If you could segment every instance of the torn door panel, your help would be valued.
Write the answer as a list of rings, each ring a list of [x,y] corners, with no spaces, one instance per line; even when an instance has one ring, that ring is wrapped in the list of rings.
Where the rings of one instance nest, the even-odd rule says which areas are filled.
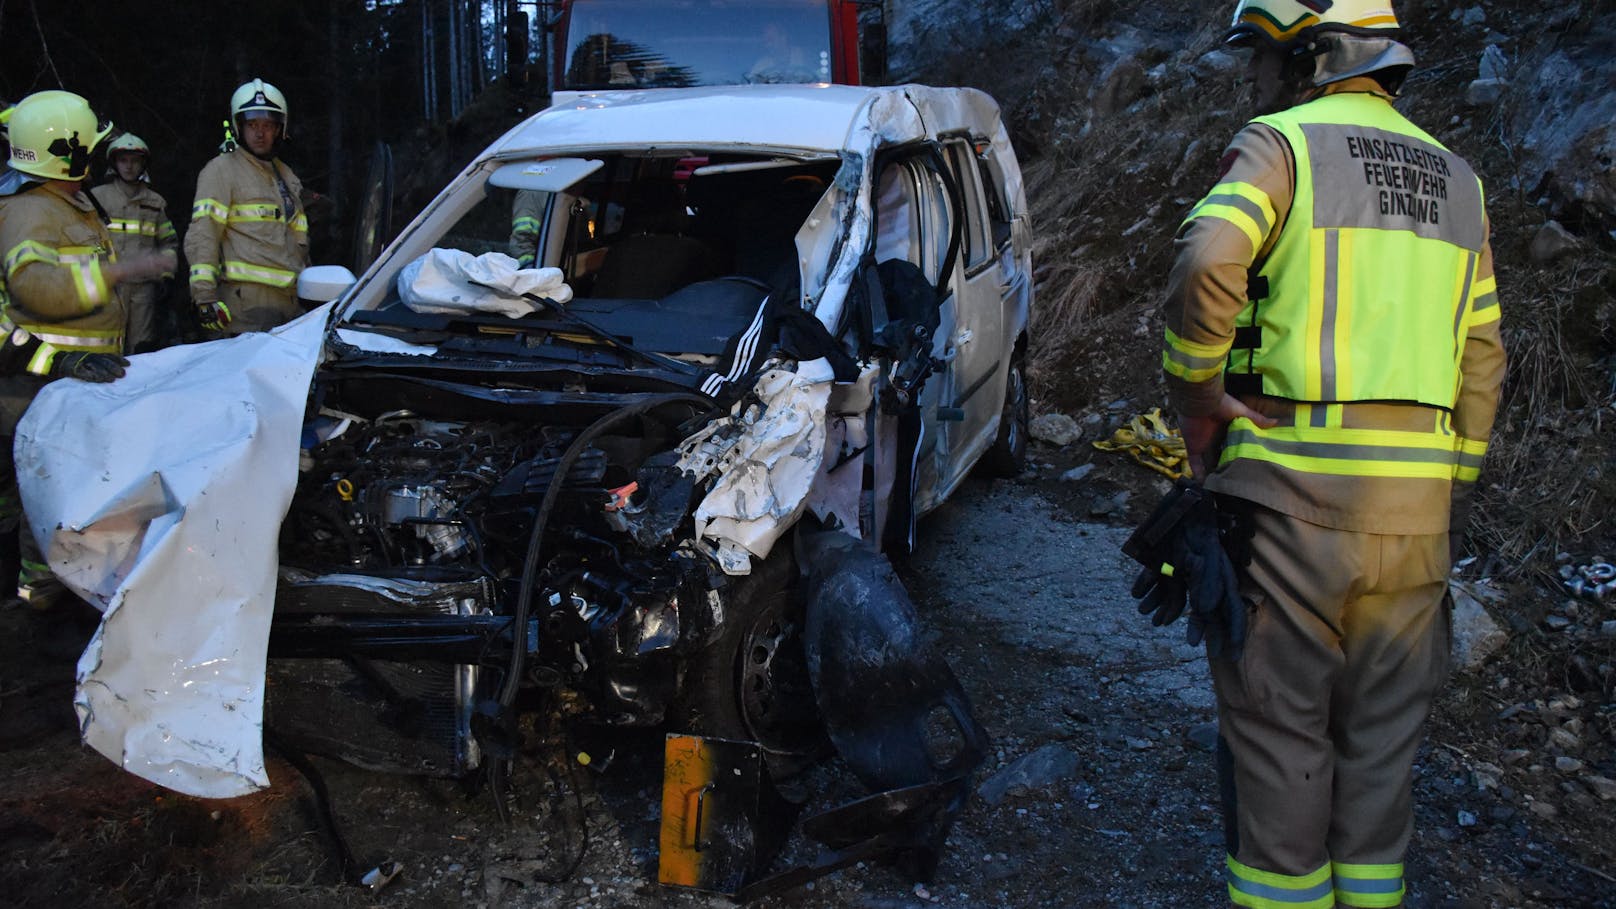
[[[758,380],[751,395],[737,404],[731,416],[715,422],[680,445],[682,468],[702,478],[715,473],[718,479],[697,508],[695,515],[696,533],[727,575],[748,575],[752,558],[765,559],[776,541],[801,515],[825,450],[825,413],[834,375],[823,359],[768,369]]]

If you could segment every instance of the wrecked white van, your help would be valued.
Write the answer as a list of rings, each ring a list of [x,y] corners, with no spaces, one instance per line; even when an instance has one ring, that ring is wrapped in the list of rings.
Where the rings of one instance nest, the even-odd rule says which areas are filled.
[[[127,378],[108,386],[61,381],[47,387],[18,429],[16,456],[26,510],[54,570],[105,617],[80,663],[77,707],[85,741],[132,773],[194,796],[233,797],[267,785],[261,743],[265,726],[302,747],[380,769],[460,776],[510,759],[519,711],[562,691],[571,710],[604,725],[655,725],[758,743],[776,768],[833,743],[875,787],[913,786],[975,761],[982,743],[952,676],[925,661],[905,629],[913,608],[885,603],[878,552],[909,546],[914,518],[939,504],[976,464],[1014,473],[1024,458],[1027,402],[1022,367],[1032,290],[1026,206],[1018,166],[993,100],[973,89],[732,86],[581,95],[533,116],[482,153],[357,279],[340,267],[309,268],[300,292],[332,303],[275,332],[137,356]],[[926,767],[894,767],[881,735],[918,736],[938,714],[954,718],[956,742],[910,749]],[[837,573],[856,561],[867,584],[839,584]],[[881,678],[910,672],[884,705]],[[886,640],[861,664],[865,632]]]

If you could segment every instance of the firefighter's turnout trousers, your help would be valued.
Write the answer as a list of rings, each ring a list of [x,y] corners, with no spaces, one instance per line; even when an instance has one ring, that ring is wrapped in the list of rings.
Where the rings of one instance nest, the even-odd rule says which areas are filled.
[[[1219,771],[1225,786],[1229,881],[1245,905],[1313,906],[1397,906],[1403,895],[1402,857],[1411,835],[1410,768],[1431,703],[1447,672],[1450,625],[1444,598],[1448,561],[1447,534],[1385,535],[1331,529],[1260,507],[1254,513],[1253,558],[1242,593],[1255,605],[1243,661],[1211,660],[1219,704]]]

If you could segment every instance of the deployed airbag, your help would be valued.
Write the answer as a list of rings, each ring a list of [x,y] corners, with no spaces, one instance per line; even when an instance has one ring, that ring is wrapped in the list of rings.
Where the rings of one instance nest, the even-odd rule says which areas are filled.
[[[572,299],[572,292],[559,268],[521,269],[516,259],[502,253],[492,252],[477,256],[461,250],[434,248],[402,268],[397,282],[400,298],[413,311],[432,314],[494,313],[514,318],[540,311],[544,308],[524,295],[544,297],[563,305]]]

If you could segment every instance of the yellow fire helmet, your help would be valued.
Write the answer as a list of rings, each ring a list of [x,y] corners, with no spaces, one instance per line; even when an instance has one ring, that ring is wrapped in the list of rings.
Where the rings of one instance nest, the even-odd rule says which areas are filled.
[[[242,120],[266,116],[281,124],[281,138],[289,138],[288,108],[285,98],[281,91],[271,84],[256,78],[241,85],[233,92],[230,103],[231,123],[238,123]]]
[[[1360,76],[1373,76],[1389,94],[1396,95],[1416,61],[1411,50],[1400,41],[1400,24],[1388,0],[1240,0],[1225,43],[1235,46],[1266,46],[1280,49],[1295,58],[1312,61],[1306,80],[1316,87]]]
[[[120,152],[141,154],[149,157],[150,153],[148,146],[141,138],[132,133],[125,132],[108,143],[106,151],[109,157]]]
[[[1274,45],[1288,46],[1322,32],[1337,32],[1360,36],[1396,39],[1400,31],[1400,25],[1389,0],[1240,0],[1225,40],[1228,44],[1243,45],[1256,41],[1266,41]]]
[[[88,174],[91,154],[112,130],[112,125],[100,121],[82,96],[70,92],[53,90],[32,94],[21,100],[12,111],[7,127],[10,149],[9,165],[15,170],[43,180],[80,180]]]

